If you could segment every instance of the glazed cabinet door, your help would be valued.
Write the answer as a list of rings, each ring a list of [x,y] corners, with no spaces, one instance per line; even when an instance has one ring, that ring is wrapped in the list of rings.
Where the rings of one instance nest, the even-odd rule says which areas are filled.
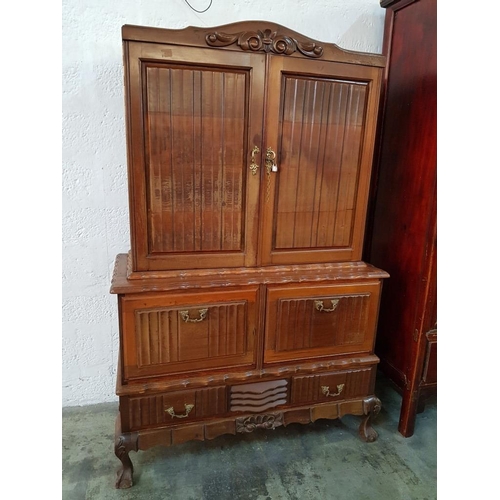
[[[120,296],[120,314],[122,325],[123,375],[125,381],[158,375],[189,373],[211,369],[237,367],[255,368],[256,354],[254,349],[257,323],[257,286],[234,290],[212,291],[204,293],[167,293],[129,294]]]
[[[364,283],[315,286],[285,285],[269,286],[267,295],[264,364],[305,359],[357,353],[370,353],[373,349],[380,292],[380,282],[366,282]]]
[[[365,221],[381,74],[381,68],[323,61],[270,56],[266,113],[266,127],[264,144],[267,161],[265,175],[265,197],[263,201],[262,264],[311,263],[360,260]]]
[[[252,149],[260,143],[262,131],[264,74],[264,55],[216,51],[210,49],[150,43],[126,42],[124,46],[127,79],[126,90],[130,196],[132,239],[132,271],[147,271],[192,268],[255,266],[257,249],[256,216],[259,199],[259,177],[252,166]],[[260,159],[254,155],[256,165]]]

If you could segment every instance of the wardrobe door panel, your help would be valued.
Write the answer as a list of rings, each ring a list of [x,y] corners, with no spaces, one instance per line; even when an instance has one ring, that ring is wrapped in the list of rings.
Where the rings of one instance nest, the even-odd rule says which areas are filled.
[[[259,179],[250,169],[251,151],[262,129],[263,56],[250,54],[236,57],[231,53],[215,54],[209,49],[168,49],[166,45],[146,44],[131,44],[128,50],[130,70],[128,101],[131,166],[133,236],[135,240],[134,271],[206,267],[254,265],[256,260],[255,214],[259,193]]]
[[[265,146],[271,148],[275,154],[275,167],[266,173],[267,190],[265,198],[262,259],[264,263],[280,264],[298,262],[321,262],[360,259],[375,126],[374,119],[380,84],[380,69],[331,62],[276,58],[270,57],[270,63]]]

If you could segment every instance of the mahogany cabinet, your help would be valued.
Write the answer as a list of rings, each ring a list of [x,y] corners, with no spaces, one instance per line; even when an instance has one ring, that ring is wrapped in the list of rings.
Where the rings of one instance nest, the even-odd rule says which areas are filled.
[[[128,453],[158,445],[171,445],[193,439],[210,439],[225,433],[237,433],[352,414],[363,416],[359,431],[363,440],[374,441],[377,435],[370,422],[381,408],[374,391],[377,362],[374,349],[382,282],[389,274],[361,260],[380,94],[385,56],[344,51],[335,45],[314,41],[275,23],[252,20],[214,28],[161,29],[125,25],[123,29],[131,246],[130,253],[117,256],[111,292],[117,294],[120,324],[120,353],[117,388],[121,408],[117,419],[115,452],[122,463],[116,487],[131,487],[133,468]]]
[[[387,59],[378,143],[378,155],[373,168],[376,180],[367,236],[367,259],[388,271],[392,277],[387,283],[382,297],[376,351],[381,360],[381,369],[400,389],[403,395],[399,431],[405,438],[413,435],[417,410],[422,409],[426,397],[437,390],[437,283],[436,272],[437,246],[436,220],[437,134],[436,0],[385,0],[380,3],[387,9],[384,38],[384,53]]]

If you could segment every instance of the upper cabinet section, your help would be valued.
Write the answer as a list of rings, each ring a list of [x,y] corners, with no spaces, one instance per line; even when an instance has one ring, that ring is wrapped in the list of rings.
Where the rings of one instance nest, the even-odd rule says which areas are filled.
[[[132,249],[131,272],[141,272],[196,268],[249,267],[263,265],[360,260],[381,73],[385,58],[381,56],[343,51],[334,45],[314,41],[273,23],[255,21],[214,28],[187,28],[182,31],[123,26],[127,121],[128,163]]]

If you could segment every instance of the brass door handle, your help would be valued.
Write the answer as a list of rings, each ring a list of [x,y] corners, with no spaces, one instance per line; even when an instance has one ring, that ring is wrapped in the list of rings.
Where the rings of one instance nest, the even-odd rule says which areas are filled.
[[[333,397],[340,395],[344,388],[345,384],[340,384],[338,385],[337,386],[337,393],[330,393],[329,388],[329,386],[321,386],[321,388],[323,395]]]
[[[256,175],[257,174],[257,170],[259,167],[255,162],[255,155],[260,152],[260,149],[256,146],[253,147],[251,154],[251,160],[250,169],[252,173],[252,175]]]
[[[208,308],[204,308],[206,309],[200,309],[199,312],[199,318],[191,318],[188,310],[178,311],[181,316],[184,322],[199,322],[203,321],[206,317],[207,316]]]
[[[325,309],[323,300],[315,300],[314,303],[316,310],[320,311],[321,312],[333,312],[336,308],[339,302],[339,299],[330,299],[331,301],[332,307],[330,308],[326,308]]]
[[[179,415],[175,414],[174,408],[170,407],[164,410],[173,418],[186,418],[194,407],[194,404],[186,404],[184,405],[185,409],[185,413],[181,415]]]

